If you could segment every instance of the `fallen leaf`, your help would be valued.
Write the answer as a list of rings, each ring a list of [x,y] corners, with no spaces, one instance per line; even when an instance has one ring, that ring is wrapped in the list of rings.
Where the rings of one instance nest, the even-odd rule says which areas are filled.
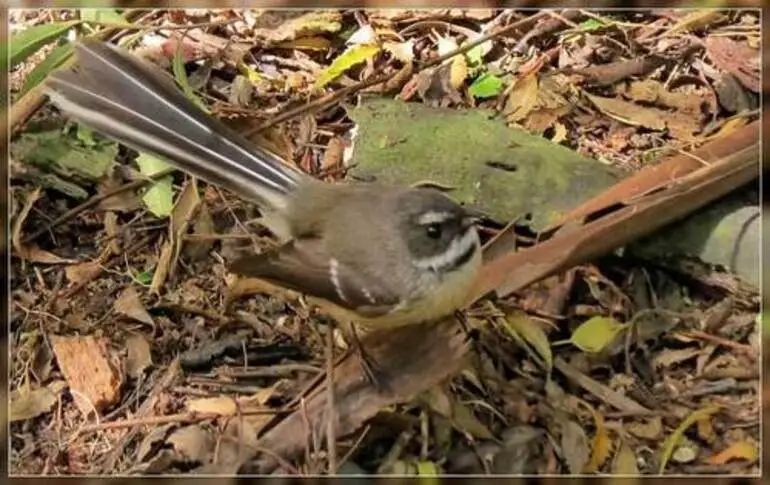
[[[138,378],[152,363],[150,348],[148,341],[141,335],[133,334],[126,339],[127,356],[125,363],[126,374],[133,378]]]
[[[685,438],[679,444],[671,455],[671,460],[677,463],[685,464],[686,463],[692,463],[697,457],[700,450],[698,445],[694,442]]]
[[[595,434],[592,442],[590,458],[588,462],[583,469],[583,473],[595,473],[608,458],[611,451],[611,439],[605,426],[603,416],[592,406],[586,401],[580,400],[581,403],[590,410],[594,419],[595,427]]]
[[[464,56],[456,56],[451,60],[450,71],[450,85],[455,89],[459,89],[464,84],[465,80],[468,76],[468,66]],[[476,96],[480,98],[484,96]],[[479,90],[477,86],[476,90]]]
[[[377,34],[371,24],[365,24],[357,30],[347,39],[346,44],[350,45],[365,44],[370,45],[374,45],[378,44]]]
[[[684,435],[684,432],[694,423],[702,419],[710,419],[710,416],[721,410],[721,406],[712,406],[700,409],[693,412],[688,416],[683,421],[672,433],[665,441],[662,446],[658,473],[663,474],[670,458]]]
[[[63,258],[45,250],[40,249],[37,245],[32,244],[32,245],[22,247],[21,251],[15,253],[17,256],[29,261],[45,264],[67,264],[75,262],[76,260],[67,258]]]
[[[439,387],[434,387],[423,397],[432,410],[450,421],[456,429],[469,435],[477,439],[493,439],[493,435],[485,425],[478,420],[471,409],[451,396]]]
[[[106,338],[96,338],[91,336],[75,337],[66,337],[51,335],[50,340],[59,368],[65,378],[74,397],[75,402],[84,414],[88,415],[94,411],[100,412],[119,401],[122,381],[121,376],[112,364]]]
[[[469,93],[477,98],[485,98],[497,96],[502,91],[503,85],[502,80],[493,74],[485,73],[480,76],[473,82],[469,88]]]
[[[321,88],[335,79],[349,69],[356,65],[374,57],[381,49],[378,45],[359,44],[351,46],[333,61],[331,65],[321,71],[314,85],[315,88]]]
[[[691,348],[675,349],[671,349],[667,348],[662,350],[654,357],[653,361],[656,367],[667,368],[675,364],[683,362],[699,355],[702,351],[702,349],[689,347]]]
[[[98,206],[101,210],[110,211],[116,211],[124,213],[133,212],[141,206],[141,200],[134,191],[125,191],[125,190],[100,201]],[[123,182],[117,171],[113,171],[104,177],[98,182],[97,189],[97,194],[101,196],[113,191],[122,186]]]
[[[576,422],[570,419],[566,419],[562,424],[561,444],[562,452],[566,461],[569,473],[572,474],[578,474],[582,472],[589,460],[589,446],[588,439],[582,427]]]
[[[663,435],[663,424],[660,416],[656,416],[649,418],[645,418],[641,420],[636,420],[626,425],[628,432],[640,438],[654,441],[658,441]]]
[[[539,86],[536,72],[532,72],[516,80],[510,89],[506,103],[503,112],[508,122],[519,122],[528,116],[534,108],[538,97]]]
[[[58,395],[64,387],[64,381],[56,381],[47,386],[34,389],[28,389],[24,387],[14,390],[10,394],[9,421],[13,422],[31,419],[46,413],[52,410],[54,405],[58,402]]]
[[[614,342],[619,332],[628,327],[611,318],[607,317],[598,316],[590,319],[581,324],[572,334],[570,340],[571,343],[585,352],[596,353],[600,352],[609,345]]]
[[[155,325],[154,321],[147,311],[144,305],[141,301],[138,292],[134,286],[130,286],[123,290],[114,303],[114,309],[117,313],[128,317],[151,326]]]
[[[205,463],[209,455],[213,450],[214,446],[214,440],[210,433],[204,430],[199,425],[189,425],[181,428],[173,432],[166,440],[184,460],[190,462]]]
[[[236,414],[238,407],[236,401],[232,398],[228,396],[219,396],[220,397],[194,399],[187,402],[187,407],[188,411],[202,413],[208,413],[226,416]]]
[[[303,50],[327,51],[331,48],[332,44],[330,40],[324,37],[316,36],[308,36],[277,44],[276,47],[279,48]]]
[[[102,272],[102,263],[98,260],[93,260],[69,266],[65,268],[65,276],[70,283],[79,284],[87,282],[92,280]]]
[[[743,460],[752,463],[756,462],[759,457],[759,451],[755,444],[754,444],[749,441],[740,441],[731,445],[717,454],[713,455],[706,460],[709,464],[718,465],[723,465],[733,460]]]
[[[712,444],[716,441],[717,437],[712,424],[711,420],[704,419],[697,422],[697,429],[698,437],[707,443]]]
[[[613,461],[612,470],[612,474],[619,475],[638,475],[639,471],[637,463],[637,459],[632,450],[628,445],[625,440],[619,438],[619,446]]]
[[[706,51],[707,55],[716,66],[721,69],[734,75],[743,86],[756,93],[760,92],[759,50],[749,47],[748,44],[737,42],[727,37],[713,36],[709,36],[705,39]]]
[[[285,11],[276,11],[264,10],[257,20],[257,24],[254,32],[255,36],[266,39],[269,44],[284,42],[299,38],[339,32],[342,27],[342,13],[335,10],[319,10],[302,13],[289,9]]]
[[[699,9],[697,10],[689,11],[673,26],[666,32],[668,35],[681,32],[697,30],[710,24],[715,22],[719,19],[723,17],[719,10],[713,9]]]
[[[414,59],[414,39],[410,39],[403,42],[385,42],[382,47],[395,58],[405,64],[411,63]]]
[[[168,423],[157,427],[152,428],[146,435],[137,448],[137,461],[142,462],[147,460],[152,452],[157,449],[158,444],[164,442],[170,431],[176,424]]]
[[[553,358],[550,343],[542,327],[530,318],[523,312],[515,312],[507,316],[504,321],[505,327],[518,343],[521,344],[538,364],[550,373],[553,366]]]
[[[172,242],[167,240],[164,244],[150,285],[150,290],[154,293],[159,293],[168,275],[170,268],[170,264],[174,254],[174,246]]]
[[[554,124],[554,130],[552,138],[551,136],[551,141],[555,143],[560,143],[567,139],[567,130],[564,124],[558,122]]]
[[[158,218],[166,217],[170,215],[173,208],[173,195],[172,182],[173,178],[169,175],[157,181],[153,182],[150,186],[144,193],[142,199],[149,211]],[[166,162],[156,157],[145,153],[141,153],[136,160],[142,174],[150,176],[160,172],[166,170],[170,167]]]

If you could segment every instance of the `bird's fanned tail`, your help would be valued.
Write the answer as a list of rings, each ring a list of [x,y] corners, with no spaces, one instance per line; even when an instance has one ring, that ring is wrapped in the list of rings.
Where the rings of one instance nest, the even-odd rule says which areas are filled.
[[[287,196],[302,179],[303,174],[284,163],[273,153],[255,146],[220,122],[202,111],[178,89],[172,79],[157,68],[110,44],[94,41],[82,41],[77,44],[77,65],[73,68],[56,71],[48,80],[48,93],[53,103],[77,121],[138,151],[151,153],[168,161],[179,169],[253,200],[269,209],[283,209]]]

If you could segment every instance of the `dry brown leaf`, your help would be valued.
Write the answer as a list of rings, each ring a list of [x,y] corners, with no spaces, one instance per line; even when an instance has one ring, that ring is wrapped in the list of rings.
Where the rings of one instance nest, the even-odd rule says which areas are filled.
[[[99,412],[119,401],[122,378],[113,364],[107,345],[106,338],[96,338],[91,336],[77,337],[65,337],[52,335],[50,339],[59,368],[64,376],[74,397],[76,404],[86,416],[95,410]]]
[[[28,216],[34,204],[41,197],[41,188],[39,187],[32,191],[28,196],[22,209],[14,222],[12,232],[12,246],[14,250],[14,255],[20,258],[37,263],[50,264],[61,264],[72,263],[77,260],[62,258],[48,251],[40,249],[37,245],[23,246],[21,240],[21,233],[24,222]]]
[[[336,10],[321,10],[304,13],[291,10],[265,10],[258,16],[254,35],[265,40],[269,43],[281,43],[304,37],[309,37],[329,33],[337,33],[341,28],[342,13]]]
[[[734,460],[744,460],[753,463],[759,459],[759,451],[756,445],[749,441],[743,441],[735,443],[718,453],[709,457],[706,461],[711,464],[718,465],[722,465]]]
[[[628,424],[626,429],[632,434],[640,438],[656,441],[663,437],[663,425],[661,417],[657,416],[649,418],[645,418],[641,420],[632,422]]]
[[[756,93],[760,91],[759,51],[750,47],[748,44],[738,42],[726,37],[708,36],[705,41],[707,55],[716,66],[721,69],[734,75],[743,86]]]
[[[170,270],[170,266],[174,252],[174,246],[171,241],[167,240],[164,244],[152,279],[150,291],[157,294],[160,293],[160,290],[165,282]]]
[[[566,419],[562,421],[561,447],[570,474],[581,474],[588,462],[589,458],[589,443],[585,432],[581,426],[576,422],[570,419]]]
[[[636,457],[633,451],[624,439],[619,439],[619,444],[612,466],[612,473],[619,475],[638,475],[639,471]]]
[[[109,240],[108,246],[110,251],[114,254],[120,254],[121,252],[118,238],[120,234],[118,226],[118,218],[116,213],[112,211],[106,211],[104,218],[104,224],[106,236]]]
[[[604,114],[620,122],[634,126],[640,126],[658,131],[668,130],[674,138],[689,141],[693,140],[693,134],[701,129],[700,122],[691,116],[676,112],[670,112],[651,107],[647,107],[619,99],[594,96],[585,92],[586,97]]]
[[[583,471],[585,473],[595,473],[607,459],[611,452],[611,440],[607,430],[604,424],[604,417],[592,406],[588,402],[581,400],[580,402],[590,410],[594,419],[595,425],[595,434],[592,442],[590,458]]]
[[[114,309],[117,313],[128,317],[145,324],[153,326],[155,325],[154,321],[147,311],[144,305],[141,301],[138,292],[134,286],[130,286],[123,290],[114,303]]]
[[[70,283],[79,284],[87,282],[92,280],[102,272],[102,265],[99,260],[95,260],[72,265],[65,268],[65,276]]]
[[[133,334],[126,339],[127,356],[125,363],[126,374],[133,378],[138,378],[152,363],[150,347],[149,342],[141,335]]]
[[[13,422],[31,419],[51,411],[53,407],[58,401],[58,396],[65,386],[64,381],[55,381],[47,386],[30,390],[25,388],[16,389],[10,393],[9,412],[9,421]]]
[[[188,411],[202,413],[208,413],[222,415],[234,415],[239,410],[236,402],[232,397],[226,396],[218,396],[218,397],[194,399],[187,402],[187,407]]]
[[[276,47],[280,48],[304,50],[323,51],[328,51],[332,44],[330,40],[324,37],[318,36],[309,36],[307,37],[303,37],[293,40],[277,44]]]
[[[424,396],[427,403],[432,410],[450,421],[455,428],[477,439],[493,439],[494,437],[487,427],[478,420],[471,409],[453,398],[440,387],[434,387]]]
[[[506,103],[503,112],[508,122],[519,122],[528,116],[534,108],[538,98],[539,86],[536,72],[532,72],[518,79],[517,79],[510,89]]]
[[[723,17],[722,13],[718,10],[714,9],[699,9],[697,10],[687,11],[687,13],[672,27],[667,31],[667,34],[672,34],[687,31],[694,31],[713,23]]]
[[[167,442],[172,445],[175,451],[186,461],[204,463],[208,461],[208,457],[214,448],[214,440],[210,433],[204,430],[199,425],[189,425],[181,428],[175,431],[168,437]]]
[[[676,364],[680,363],[697,356],[702,352],[702,349],[689,347],[691,348],[675,349],[663,349],[654,357],[653,361],[656,367],[666,368]]]
[[[101,210],[123,212],[121,213],[133,212],[140,208],[142,204],[141,199],[136,191],[124,191],[118,193],[100,201],[98,206]],[[97,194],[102,195],[110,192],[120,187],[123,182],[119,176],[117,171],[113,170],[109,175],[104,177],[98,182],[97,189]]]

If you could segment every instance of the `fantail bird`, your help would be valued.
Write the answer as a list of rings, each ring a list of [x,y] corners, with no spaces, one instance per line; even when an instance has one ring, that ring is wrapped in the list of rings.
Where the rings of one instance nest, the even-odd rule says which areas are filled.
[[[257,278],[304,293],[341,324],[367,329],[416,323],[447,317],[465,303],[481,261],[481,252],[474,214],[438,190],[427,188],[408,188],[356,182],[323,183],[293,167],[268,150],[258,147],[201,110],[181,92],[167,73],[111,44],[88,40],[76,44],[77,61],[73,67],[54,72],[47,82],[49,98],[71,118],[133,149],[163,158],[175,167],[257,203],[268,221],[268,228],[286,242],[274,250],[237,259],[228,268],[236,274]]]

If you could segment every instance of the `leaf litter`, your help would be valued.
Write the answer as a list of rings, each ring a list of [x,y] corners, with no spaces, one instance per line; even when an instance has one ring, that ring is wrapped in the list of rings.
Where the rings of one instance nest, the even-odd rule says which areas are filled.
[[[254,208],[237,196],[173,174],[153,184],[151,190],[127,192],[80,213],[29,244],[21,244],[22,236],[91,196],[130,181],[133,159],[93,134],[60,140],[60,132],[30,131],[13,152],[17,166],[28,169],[12,179],[17,190],[34,197],[16,200],[11,328],[11,470],[17,473],[168,473],[208,470],[238,471],[239,442],[258,447],[257,437],[324,365],[325,345],[315,316],[297,297],[256,288],[228,297],[233,281],[221,261],[225,245],[267,248],[269,238],[247,236],[243,230],[256,216]],[[756,110],[759,89],[758,16],[750,10],[668,15],[665,11],[605,12],[564,11],[536,25],[537,36],[506,33],[432,68],[421,65],[500,26],[532,13],[488,9],[272,11],[271,10],[159,11],[154,21],[224,24],[191,29],[182,47],[172,31],[143,35],[161,40],[160,48],[142,45],[190,87],[209,110],[245,131],[324,90],[328,94],[384,73],[400,78],[379,91],[406,100],[455,109],[484,108],[500,111],[511,129],[524,129],[610,164],[632,170],[646,164],[651,151],[677,151],[714,134],[726,136]],[[427,403],[412,401],[389,409],[410,432],[394,460],[415,474],[451,469],[471,445],[488,451],[495,472],[652,474],[721,469],[746,474],[757,470],[759,405],[752,387],[758,378],[756,359],[725,343],[748,345],[756,337],[757,294],[738,291],[721,324],[703,324],[725,295],[702,290],[715,269],[689,283],[641,263],[602,261],[591,267],[615,287],[571,281],[556,314],[534,314],[532,308],[501,324],[499,310],[534,300],[526,289],[474,312],[482,365],[470,364],[445,387],[429,390]],[[79,21],[76,10],[54,17],[43,11],[12,13],[11,23],[43,26],[26,33],[16,51],[12,100],[24,95],[50,67],[43,65],[23,83],[41,59],[34,51],[55,40],[61,43],[47,64],[58,65],[67,54],[66,32]],[[310,113],[313,126],[300,140],[297,123],[281,125],[282,151],[312,173],[339,179],[325,151],[344,137],[350,121],[337,109]],[[378,469],[401,428],[374,420],[356,442],[338,439],[352,452],[348,459],[369,472]],[[325,471],[326,454],[315,450],[291,460],[284,470]],[[177,374],[168,369],[178,354],[217,347]],[[72,441],[69,461],[54,460],[49,451],[59,438],[51,429],[59,429]],[[46,337],[35,340],[35,365],[31,365],[18,336],[42,327]],[[79,430],[91,422],[96,408],[100,425],[85,434]],[[477,472],[489,472],[489,466],[463,458]],[[110,447],[87,447],[95,435]],[[44,345],[54,342],[46,371]],[[155,169],[140,158],[139,169],[147,174]],[[429,425],[418,424],[426,408]],[[739,26],[741,35],[722,35]],[[302,442],[318,443],[312,432]],[[73,344],[89,350],[71,352]]]

